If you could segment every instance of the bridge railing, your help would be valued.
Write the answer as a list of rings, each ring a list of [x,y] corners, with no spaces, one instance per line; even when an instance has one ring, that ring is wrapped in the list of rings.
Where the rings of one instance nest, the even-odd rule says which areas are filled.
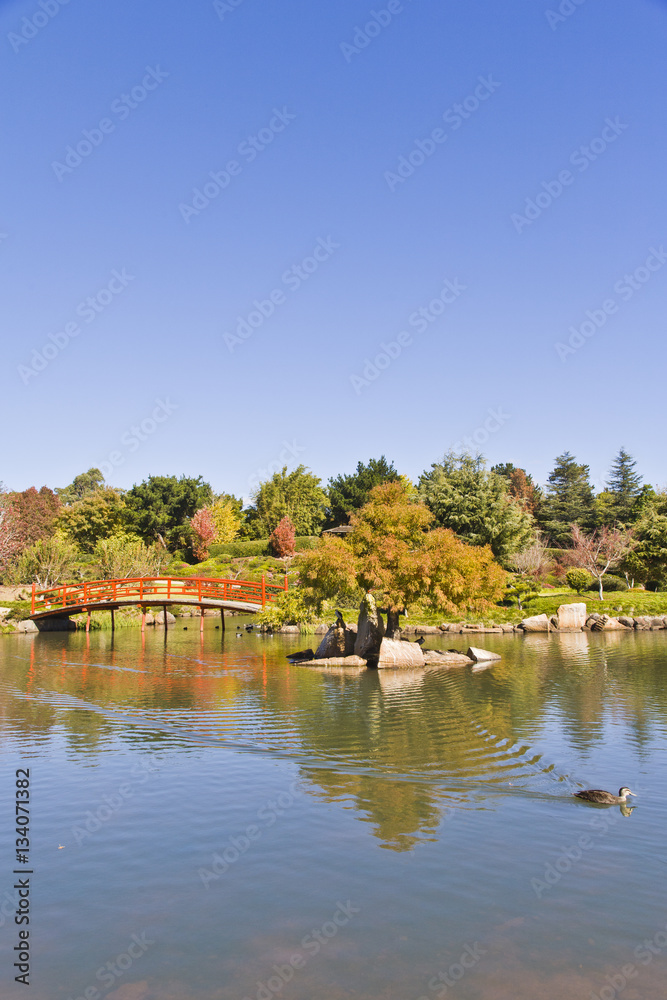
[[[93,581],[78,585],[65,585],[39,590],[32,586],[31,613],[104,603],[113,604],[129,602],[134,603],[159,604],[163,602],[177,602],[180,597],[190,602],[205,603],[209,600],[251,603],[264,607],[280,593],[289,589],[286,575],[282,585],[267,583],[263,575],[261,581],[234,580],[205,577],[180,578],[148,577]]]

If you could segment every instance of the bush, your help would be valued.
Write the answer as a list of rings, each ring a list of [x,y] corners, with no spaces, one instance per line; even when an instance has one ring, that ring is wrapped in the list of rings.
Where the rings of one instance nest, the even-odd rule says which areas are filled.
[[[247,540],[212,544],[209,548],[209,556],[215,558],[226,556],[234,558],[271,555],[268,537],[267,539]],[[314,548],[318,540],[318,536],[295,536],[295,552],[307,551]]]
[[[603,579],[603,592],[623,592],[629,589],[626,582],[619,577],[609,576],[605,576]],[[587,589],[590,591],[599,591],[599,584],[595,579]]]
[[[256,621],[261,625],[278,628],[284,625],[298,625],[305,624],[314,620],[314,614],[313,609],[307,606],[301,594],[296,588],[281,594],[261,612],[256,615]]]
[[[587,589],[597,589],[597,583],[592,578],[590,573],[586,570],[578,568],[571,568],[566,572],[565,576],[567,583],[576,593],[580,595]]]

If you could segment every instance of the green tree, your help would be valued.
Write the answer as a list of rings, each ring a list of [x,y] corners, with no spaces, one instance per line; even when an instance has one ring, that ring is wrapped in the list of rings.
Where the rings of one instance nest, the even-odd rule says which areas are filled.
[[[121,492],[110,487],[106,487],[89,492],[80,500],[62,508],[58,518],[58,527],[85,552],[92,553],[100,539],[107,538],[121,529],[124,522],[126,510],[125,503]]]
[[[439,526],[450,529],[472,545],[489,545],[496,558],[505,559],[529,545],[534,535],[533,518],[522,502],[510,495],[506,477],[487,471],[482,456],[458,455],[448,452],[440,463],[433,464],[431,470],[421,476],[418,486],[419,496],[432,512]]]
[[[269,480],[262,483],[254,493],[252,506],[247,513],[247,520],[256,538],[264,538],[270,535],[284,517],[288,517],[294,526],[297,535],[312,535],[318,533],[324,520],[327,495],[321,487],[319,479],[303,465],[299,466],[288,474],[286,466]]]
[[[56,492],[63,504],[71,504],[76,502],[100,489],[104,486],[104,477],[101,471],[95,467],[91,467],[88,471],[75,476],[73,482],[64,488],[56,488]]]
[[[629,587],[636,581],[646,583],[653,589],[664,589],[667,584],[667,513],[659,513],[654,507],[650,507],[645,512],[642,518],[633,528],[638,541],[636,548],[627,555],[622,565]]]
[[[197,510],[211,503],[212,499],[211,486],[200,477],[149,476],[147,480],[132,487],[125,495],[127,529],[139,535],[147,544],[156,541],[172,552],[192,546],[192,535],[189,523]]]
[[[57,535],[40,539],[21,553],[13,568],[13,576],[17,583],[36,583],[39,588],[46,589],[55,586],[62,581],[70,579],[79,555],[76,547],[64,538]]]
[[[579,568],[570,568],[565,575],[567,584],[579,595],[586,591],[592,580],[592,576],[587,570]]]
[[[636,462],[622,446],[612,465],[607,483],[607,489],[603,495],[609,498],[608,506],[603,515],[605,524],[632,524],[639,515],[639,500],[643,493],[642,478],[635,470]]]
[[[370,459],[366,465],[359,460],[355,473],[348,475],[341,474],[329,480],[328,488],[327,527],[332,527],[348,524],[349,511],[358,510],[365,504],[372,489],[381,483],[398,481],[400,477],[393,464],[388,463],[384,455],[377,459]]]
[[[121,533],[116,533],[108,537],[99,540],[94,550],[97,571],[101,579],[124,579],[159,575],[166,558],[165,550],[157,544],[147,546],[139,537]]]
[[[541,528],[554,545],[561,547],[570,547],[572,526],[575,523],[588,532],[596,527],[597,521],[593,492],[589,479],[589,466],[578,463],[568,451],[557,457],[555,466],[548,478],[545,496],[540,506],[538,521]]]
[[[300,584],[309,598],[315,601],[357,588],[373,592],[379,604],[387,608],[387,634],[390,638],[397,631],[399,614],[407,605],[417,601],[435,610],[446,612],[482,610],[503,594],[506,574],[495,560],[490,548],[468,546],[447,529],[429,530],[434,517],[424,504],[410,501],[403,482],[381,484],[372,490],[367,503],[349,519],[353,530],[346,540],[328,537],[321,539],[316,549],[299,558]]]

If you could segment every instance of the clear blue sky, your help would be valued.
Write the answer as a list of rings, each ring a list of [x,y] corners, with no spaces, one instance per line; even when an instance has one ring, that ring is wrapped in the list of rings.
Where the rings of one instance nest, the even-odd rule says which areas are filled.
[[[329,3],[246,0],[141,3],[29,0],[0,3],[0,81],[4,110],[0,231],[2,290],[2,435],[0,477],[9,488],[64,484],[92,465],[103,466],[111,483],[126,488],[150,474],[202,474],[217,489],[245,495],[272,464],[303,462],[324,479],[383,453],[413,479],[456,443],[475,439],[491,463],[510,460],[544,481],[558,453],[570,449],[600,483],[620,444],[634,454],[647,481],[666,483],[664,427],[666,365],[667,239],[666,167],[667,4],[651,0],[504,0],[339,0]]]

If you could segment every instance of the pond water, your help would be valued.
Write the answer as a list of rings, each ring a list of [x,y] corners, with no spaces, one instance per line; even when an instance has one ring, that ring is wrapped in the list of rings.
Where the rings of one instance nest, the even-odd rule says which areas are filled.
[[[481,672],[466,668],[413,671],[324,671],[286,664],[285,652],[304,646],[304,639],[219,632],[208,618],[204,635],[180,622],[168,630],[21,635],[0,638],[0,683],[3,864],[0,875],[0,995],[7,1000],[91,1000],[292,1000],[480,998],[663,998],[667,966],[667,846],[667,634],[646,632],[627,635],[483,636],[483,645],[502,653],[502,660]],[[30,989],[14,981],[15,901],[14,788],[16,768],[29,768],[31,785]],[[579,787],[603,787],[615,792],[622,783],[638,792],[634,811],[590,807],[571,797]],[[450,636],[427,645],[466,649],[466,637]]]

